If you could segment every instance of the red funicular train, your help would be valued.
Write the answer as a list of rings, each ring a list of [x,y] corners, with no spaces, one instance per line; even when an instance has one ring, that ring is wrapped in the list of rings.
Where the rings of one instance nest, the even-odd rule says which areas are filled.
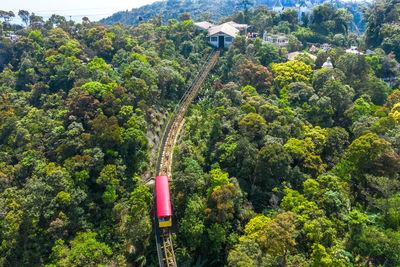
[[[171,227],[172,225],[172,212],[170,198],[169,183],[168,176],[156,176],[156,192],[157,210],[157,214],[159,226],[161,228]]]

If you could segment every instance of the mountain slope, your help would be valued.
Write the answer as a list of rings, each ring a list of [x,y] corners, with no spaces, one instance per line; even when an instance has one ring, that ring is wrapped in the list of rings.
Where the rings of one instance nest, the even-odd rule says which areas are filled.
[[[207,0],[195,1],[187,0],[183,1],[175,0],[170,0],[168,1],[162,1],[158,2],[138,8],[133,9],[130,11],[124,11],[118,12],[107,18],[100,21],[102,23],[110,25],[116,22],[118,22],[129,25],[134,25],[139,23],[139,19],[141,18],[145,21],[150,19],[159,14],[163,15],[163,20],[166,21],[170,19],[178,19],[180,14],[186,12],[191,14],[193,18],[197,18],[201,13],[210,12],[212,20],[217,20],[221,17],[231,15],[236,5],[234,0]]]
[[[193,19],[198,20],[208,20],[217,21],[222,17],[230,16],[234,11],[242,8],[239,0],[167,0],[153,3],[153,4],[133,9],[130,11],[121,11],[116,13],[111,16],[101,20],[100,22],[104,24],[111,25],[117,22],[129,25],[137,25],[142,19],[146,21],[154,17],[161,13],[164,23],[170,19],[178,19],[180,14],[185,12],[190,13]],[[355,19],[355,23],[359,26],[362,19],[359,7],[369,3],[366,1],[355,2],[333,1],[329,1],[335,6],[349,8]],[[275,4],[276,0],[254,0],[252,6],[254,8],[260,5],[264,5],[271,9]],[[280,0],[284,7],[293,7],[301,1],[293,0]],[[327,2],[320,0],[311,0],[310,2],[315,6]]]

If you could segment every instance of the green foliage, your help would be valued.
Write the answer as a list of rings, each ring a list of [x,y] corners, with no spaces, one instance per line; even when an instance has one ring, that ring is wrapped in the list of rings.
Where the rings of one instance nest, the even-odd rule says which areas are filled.
[[[249,85],[246,86],[241,89],[242,94],[246,94],[246,93],[252,96],[257,96],[258,94],[255,88]]]
[[[112,92],[113,87],[116,87],[116,85],[114,84],[105,85],[100,83],[101,82],[89,82],[83,85],[82,84],[82,89],[86,91],[93,96],[99,99],[107,92]]]
[[[266,121],[261,116],[256,113],[248,113],[238,124],[243,133],[251,139],[260,138],[263,134],[265,129],[266,123]]]
[[[310,28],[316,32],[323,35],[327,35],[330,33],[338,34],[337,33],[347,34],[349,21],[353,19],[352,14],[348,10],[340,8],[336,10],[332,4],[326,3],[327,4],[320,5],[315,7],[311,16],[311,23]]]
[[[142,55],[138,53],[134,53],[130,55],[130,60],[138,60],[144,63],[148,64],[148,60]]]
[[[80,44],[78,42],[74,41],[68,41],[67,43],[59,48],[59,52],[68,57],[74,56],[78,56],[82,53],[82,49],[80,48],[79,47]]]
[[[138,186],[131,194],[130,200],[132,203],[132,214],[133,214],[138,217],[145,211],[150,209],[150,206],[149,206],[151,202],[152,196],[150,193],[148,188],[144,186]]]
[[[214,191],[218,190],[223,186],[229,184],[229,179],[228,181],[229,174],[227,173],[222,172],[221,169],[217,168],[210,171],[210,186],[207,190],[207,195],[210,196]]]
[[[348,10],[359,16],[355,9],[360,4],[346,3],[346,10],[326,4],[314,8],[311,16],[303,15],[300,24],[294,9],[278,13],[261,6],[249,9],[247,3],[232,14],[222,8],[233,7],[232,1],[183,1],[169,0],[139,10],[144,21],[136,26],[106,26],[85,20],[81,23],[72,23],[62,16],[54,15],[47,20],[23,10],[18,14],[28,27],[17,31],[18,41],[12,42],[7,38],[0,39],[0,266],[154,266],[154,198],[150,187],[143,184],[154,175],[160,134],[185,91],[195,79],[211,49],[191,18],[207,18],[216,21],[223,15],[231,15],[221,20],[250,24],[253,32],[277,34],[286,33],[289,38],[287,49],[261,40],[237,36],[229,50],[223,51],[195,100],[189,107],[173,152],[171,194],[173,213],[173,242],[178,266],[395,266],[399,261],[400,199],[399,195],[400,145],[400,93],[388,86],[378,78],[397,77],[398,37],[398,3],[377,1],[366,13],[368,25],[365,42],[350,31],[354,26]],[[328,51],[319,51],[315,62],[304,52],[294,61],[287,61],[287,50],[300,50],[329,41],[334,47]],[[371,55],[348,55],[341,47],[351,45],[367,48],[380,47]],[[213,14],[183,14],[177,19],[182,10],[190,11],[193,6],[198,10],[212,10]],[[329,55],[335,68],[320,68]],[[17,27],[3,22],[2,33]],[[9,12],[0,11],[3,21],[13,17]],[[135,10],[120,15],[125,20]],[[159,11],[163,16],[153,16]],[[135,23],[136,17],[127,23]]]
[[[359,172],[367,172],[373,170],[376,159],[380,157],[384,153],[390,150],[390,143],[380,138],[374,133],[368,133],[361,136],[350,144],[349,149],[347,153],[347,159],[356,167]]]
[[[94,57],[92,61],[88,63],[88,66],[91,71],[99,70],[104,71],[110,70],[110,66],[103,60],[105,59],[100,58],[96,56],[97,57]]]
[[[89,231],[87,232],[82,232],[78,233],[74,239],[70,241],[70,246],[65,245],[65,241],[60,239],[55,242],[55,245],[52,249],[53,252],[52,255],[54,266],[96,266],[110,264],[111,262],[112,251],[107,245],[96,240],[97,234],[93,232]]]
[[[41,42],[43,39],[42,32],[38,30],[34,30],[29,33],[28,38],[32,40],[37,42]]]
[[[284,63],[271,64],[272,71],[275,77],[275,85],[277,89],[281,89],[287,86],[293,82],[303,82],[307,83],[310,81],[312,70],[310,66],[302,62],[294,60],[296,61],[291,61]]]
[[[397,8],[398,3],[395,1],[380,1],[375,2],[371,7],[371,8],[365,11],[365,18],[367,23],[366,32],[366,44],[374,48],[381,45],[388,53],[392,51],[395,52],[398,61],[399,59],[398,41],[397,43],[399,29],[397,24],[398,20],[399,12]]]
[[[311,58],[308,54],[302,53],[300,54],[298,54],[295,58],[295,60],[300,61],[310,66],[311,66],[312,69],[315,69],[315,60]]]
[[[267,43],[267,42],[261,45],[256,54],[259,60],[262,65],[267,66],[272,63],[276,63],[280,61],[281,58],[280,57],[279,51],[277,47],[271,43]]]
[[[264,93],[269,94],[270,92],[269,88],[272,82],[272,76],[268,69],[261,65],[257,65],[250,61],[246,60],[245,63],[240,66],[240,70],[238,74],[241,80],[243,86],[248,86],[250,85],[255,87],[259,93]]]
[[[150,242],[151,238],[153,197],[148,187],[142,185],[140,180],[151,174],[155,146],[149,144],[150,122],[154,122],[159,127],[167,109],[172,109],[188,86],[203,63],[201,60],[208,48],[190,20],[159,29],[154,24],[148,23],[132,28],[119,25],[107,27],[85,20],[81,23],[73,23],[58,15],[53,15],[46,22],[40,17],[22,10],[19,15],[28,26],[18,34],[18,42],[0,39],[0,181],[0,207],[1,211],[0,222],[0,265],[25,266],[37,265],[72,266],[106,266],[146,265],[146,261],[151,262]],[[222,192],[232,195],[233,200],[226,202],[217,194],[210,205],[215,211],[213,218],[221,213],[228,219],[235,213],[232,209],[238,191],[230,187]],[[193,192],[205,192],[206,181],[202,169],[196,160],[188,163],[187,174],[197,173],[190,181],[194,185]],[[222,203],[232,205],[225,209],[215,208],[214,203]],[[197,213],[205,221],[205,203]],[[233,233],[227,240],[234,243],[237,234]],[[199,231],[198,237],[207,232],[204,225],[204,231]],[[181,56],[184,50],[187,57]]]
[[[71,199],[71,195],[69,193],[62,191],[61,191],[57,194],[56,199],[57,197],[57,201],[61,202],[60,203],[65,205],[70,203]]]

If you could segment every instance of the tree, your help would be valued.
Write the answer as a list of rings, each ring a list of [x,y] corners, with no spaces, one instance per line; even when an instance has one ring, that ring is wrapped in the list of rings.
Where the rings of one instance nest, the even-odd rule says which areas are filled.
[[[334,111],[333,118],[336,124],[340,124],[341,120],[343,119],[344,113],[348,107],[352,104],[352,102],[354,95],[354,90],[350,87],[348,85],[344,85],[339,81],[333,79],[329,79],[325,84],[319,93],[323,97],[329,97],[331,101],[331,105]]]
[[[325,266],[323,267],[333,266],[333,258],[327,253],[326,249],[323,245],[316,243],[312,246],[312,250],[311,259],[314,267],[315,266]]]
[[[33,40],[37,42],[38,43],[39,43],[43,40],[41,31],[37,30],[34,30],[29,33],[28,38]]]
[[[93,232],[89,231],[87,232],[79,232],[76,236],[70,243],[70,247],[66,245],[64,240],[60,240],[56,241],[54,246],[52,249],[52,256],[53,262],[55,266],[97,266],[101,264],[110,264],[111,262],[112,251],[109,246],[96,240],[97,234]]]
[[[328,35],[329,33],[333,33],[337,34],[338,33],[347,34],[349,21],[353,19],[353,17],[348,10],[341,8],[335,9],[333,5],[329,3],[325,3],[325,4],[317,6],[313,9],[313,13],[311,15],[311,23],[310,28],[314,31],[323,35]]]
[[[201,22],[202,21],[210,21],[212,15],[211,14],[209,11],[207,11],[200,13],[197,17],[197,21]]]
[[[347,41],[345,36],[344,35],[340,33],[341,34],[335,34],[333,38],[333,42],[335,45],[343,47],[347,45]]]
[[[365,191],[367,192],[363,193],[366,195],[370,205],[376,207],[381,210],[384,214],[384,218],[383,220],[386,226],[396,230],[399,226],[400,221],[399,223],[396,213],[398,213],[397,208],[393,206],[397,199],[393,197],[397,192],[400,187],[400,182],[397,180],[382,176],[379,177],[371,175],[367,175],[366,178],[368,182],[368,186],[374,191],[372,192]]]
[[[179,229],[183,236],[182,238],[187,241],[188,246],[194,251],[201,246],[202,240],[203,235],[206,228],[204,224],[204,219],[203,214],[205,207],[204,202],[205,201],[198,196],[199,195],[195,195],[189,199],[185,209],[183,217],[179,224]]]
[[[191,17],[189,13],[181,13],[179,16],[180,20],[182,21],[186,21],[191,20]]]
[[[375,163],[377,159],[387,152],[391,150],[389,143],[383,139],[379,138],[377,134],[373,133],[366,133],[353,141],[350,145],[347,154],[346,159],[350,161],[357,169],[356,170],[360,173],[366,173],[370,172],[374,170]]]
[[[280,16],[281,21],[285,21],[289,23],[290,27],[290,28],[292,31],[295,30],[296,27],[298,23],[298,13],[295,9],[289,8],[290,9],[286,9],[281,13],[279,14]]]
[[[295,138],[290,138],[283,146],[286,152],[290,154],[295,164],[300,166],[304,172],[309,173],[313,175],[317,175],[321,173],[325,170],[326,164],[324,164],[321,158],[318,154],[320,154],[324,146],[326,141],[325,130],[318,126],[314,129],[310,128],[309,136],[307,136],[304,140],[300,140]]]
[[[315,34],[310,28],[300,27],[293,33],[297,38],[297,39],[303,43],[309,42],[313,42],[315,39]]]
[[[218,189],[212,192],[208,202],[208,207],[205,211],[211,221],[216,222],[222,224],[229,221],[233,219],[235,214],[235,200],[238,196],[238,189],[232,184],[225,184]]]
[[[268,66],[272,63],[276,63],[280,61],[281,59],[280,55],[279,50],[275,45],[271,43],[266,42],[261,45],[261,46],[256,52],[255,56],[257,57],[262,65],[266,67]]]
[[[350,244],[350,249],[366,257],[369,262],[376,264],[393,263],[399,261],[399,247],[395,244],[399,241],[399,237],[397,232],[389,231],[383,231],[375,226],[363,226],[360,232],[354,235]]]
[[[19,17],[20,15],[21,20],[26,24],[26,28],[28,26],[30,13],[28,11],[24,10],[19,10],[18,15]]]
[[[229,252],[228,261],[229,266],[240,267],[262,266],[262,252],[257,242],[247,239],[242,241],[238,244]]]
[[[149,188],[143,185],[139,185],[139,186],[135,188],[131,194],[129,201],[131,206],[129,220],[128,224],[126,226],[126,230],[131,238],[133,243],[138,247],[145,249],[149,245],[149,241],[151,229],[151,218],[150,213],[152,202],[152,195],[149,190]],[[122,220],[125,218],[121,218]],[[133,227],[138,226],[140,227]]]
[[[271,144],[263,147],[259,152],[256,159],[255,173],[254,178],[257,181],[253,182],[269,191],[270,190],[281,183],[285,179],[289,172],[290,168],[291,158],[288,153],[284,150],[282,146],[278,144]]]
[[[93,133],[93,141],[98,143],[104,147],[102,148],[109,149],[115,149],[119,146],[122,141],[121,135],[121,131],[116,118],[112,117],[109,118],[103,114],[99,114],[90,122]]]
[[[349,144],[349,134],[344,128],[338,127],[334,127],[327,130],[326,142],[321,157],[322,155],[323,161],[328,163],[328,169],[330,169],[334,164],[338,162],[347,148]]]
[[[160,66],[155,69],[157,71],[158,81],[158,86],[162,91],[162,96],[173,96],[177,95],[183,84],[185,80],[179,72],[174,69],[170,67],[164,66]]]
[[[278,215],[268,223],[266,227],[262,230],[262,234],[259,241],[261,248],[266,250],[270,254],[275,257],[278,257],[284,266],[287,264],[288,258],[294,250],[296,243],[295,239],[297,234],[295,224],[296,214],[290,211]]]
[[[92,96],[87,92],[80,89],[79,87],[75,89],[71,90],[67,99],[66,104],[70,111],[66,114],[69,118],[71,115],[75,116],[75,119],[81,122],[86,126],[90,120],[94,118],[97,108],[100,102]]]
[[[149,158],[148,149],[149,143],[148,145],[148,140],[144,132],[134,127],[130,127],[123,132],[121,138],[122,136],[122,143],[120,147],[121,154],[128,167],[128,173],[131,174],[138,171],[140,172],[145,169],[148,163]]]
[[[399,43],[400,39],[400,27],[398,26],[396,26],[391,32],[390,34],[385,34],[390,36],[384,38],[381,44],[382,48],[384,49],[386,53],[393,53],[396,55],[396,59],[399,60],[400,60],[400,55],[399,57],[400,51],[400,47],[398,43]]]
[[[102,39],[95,41],[92,45],[93,49],[96,51],[99,57],[104,58],[110,60],[112,57],[112,53],[114,49],[113,46],[112,38],[104,36]]]
[[[250,140],[259,139],[262,137],[264,132],[265,132],[266,122],[261,116],[256,113],[248,113],[238,124],[241,130],[244,135],[250,138]]]
[[[220,188],[223,186],[229,184],[229,179],[228,181],[229,174],[227,173],[222,172],[222,170],[218,168],[210,171],[210,186],[207,190],[207,195],[210,196],[216,190],[222,189]]]
[[[308,101],[314,93],[314,89],[305,83],[303,82],[293,82],[295,83],[291,83],[288,87],[288,94],[287,98],[290,103],[295,106],[302,106],[303,104],[308,102]]]
[[[82,84],[82,89],[98,99],[101,99],[103,95],[107,92],[108,92],[112,91],[113,87],[116,87],[116,84],[111,84],[108,86],[103,84],[99,82],[89,82],[83,85]]]
[[[307,179],[303,184],[304,196],[318,204],[319,207],[325,211],[326,215],[330,218],[335,217],[341,214],[347,213],[350,208],[350,188],[348,184],[342,180],[337,176],[329,174],[323,174],[314,179]],[[320,222],[329,226],[330,223],[328,221]],[[327,242],[329,234],[325,234],[325,240]],[[312,222],[306,227],[312,228]],[[319,239],[318,242],[321,243],[322,239]]]
[[[312,69],[315,69],[315,60],[308,55],[309,54],[303,53],[298,54],[295,58],[295,60],[297,60],[305,63],[310,66],[311,66]]]
[[[39,29],[42,25],[44,22],[43,17],[35,15],[35,13],[31,13],[29,17],[29,25],[33,28]]]
[[[303,82],[307,83],[310,81],[312,70],[310,66],[302,62],[294,60],[296,61],[291,61],[284,63],[275,63],[271,65],[272,71],[275,77],[274,81],[275,83],[276,89],[281,89],[287,86],[293,82]]]
[[[387,33],[383,30],[390,29],[390,23],[397,22],[399,12],[396,10],[397,1],[381,1],[381,0],[373,3],[370,8],[365,10],[364,15],[367,23],[366,30],[366,44],[371,47],[378,47],[381,43]],[[389,38],[390,34],[389,30]]]
[[[8,23],[14,16],[15,18],[15,15],[13,11],[7,11],[9,12],[1,10],[0,11],[0,18],[2,18],[3,19],[5,23]]]
[[[237,73],[240,78],[243,86],[250,85],[255,87],[259,93],[269,94],[270,92],[269,88],[272,82],[272,75],[267,68],[261,65],[257,65],[250,61],[246,59],[245,63],[240,66],[240,71]]]

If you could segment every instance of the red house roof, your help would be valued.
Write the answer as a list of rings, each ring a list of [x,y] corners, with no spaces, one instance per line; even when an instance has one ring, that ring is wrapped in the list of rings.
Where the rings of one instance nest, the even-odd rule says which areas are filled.
[[[170,198],[169,184],[168,180],[168,176],[157,176],[156,179],[156,187],[157,209],[157,216],[159,217],[163,217],[172,216],[172,212]]]

